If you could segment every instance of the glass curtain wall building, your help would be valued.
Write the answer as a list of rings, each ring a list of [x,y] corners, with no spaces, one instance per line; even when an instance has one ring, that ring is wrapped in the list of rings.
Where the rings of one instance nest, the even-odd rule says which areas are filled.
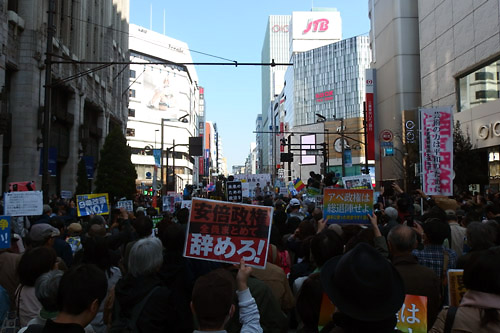
[[[285,76],[285,122],[288,128],[314,123],[318,120],[316,114],[320,114],[327,119],[340,118],[354,118],[363,116],[363,104],[365,97],[365,69],[370,68],[371,56],[368,36],[357,36],[301,53],[293,53],[292,58],[294,66],[289,68]]]

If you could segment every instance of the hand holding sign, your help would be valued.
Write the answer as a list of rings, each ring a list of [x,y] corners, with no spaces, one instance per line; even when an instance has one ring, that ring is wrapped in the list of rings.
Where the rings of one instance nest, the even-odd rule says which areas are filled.
[[[242,259],[240,260],[239,269],[236,278],[237,285],[238,291],[243,291],[247,289],[248,288],[247,283],[248,279],[251,274],[252,270],[252,267],[248,266],[245,265],[245,261]]]

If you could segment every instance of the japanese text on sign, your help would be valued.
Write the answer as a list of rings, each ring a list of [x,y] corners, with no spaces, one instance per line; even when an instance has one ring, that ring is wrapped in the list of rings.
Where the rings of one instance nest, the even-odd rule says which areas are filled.
[[[11,244],[11,217],[9,216],[0,216],[0,249],[5,249],[10,248]]]
[[[127,212],[133,212],[133,201],[131,200],[121,200],[116,203],[116,207],[119,208],[123,207],[125,208]]]
[[[397,314],[397,327],[401,332],[416,333],[427,333],[427,297],[423,296],[405,295],[405,300],[401,308]]]
[[[467,291],[463,279],[463,275],[464,269],[449,269],[447,273],[448,277],[448,284],[449,302],[450,306],[459,306],[460,303],[464,295]]]
[[[107,192],[102,194],[93,194],[77,195],[77,206],[78,216],[100,215],[104,215],[109,214],[109,202]]]
[[[272,207],[266,207],[240,204],[193,198],[184,256],[230,263],[238,263],[242,257],[250,266],[265,267],[266,262],[272,215]]]
[[[452,178],[453,168],[453,115],[451,107],[440,107],[429,109],[420,109],[420,119],[422,132],[421,139],[421,156],[423,172],[423,191],[428,195],[444,195],[449,196],[453,194],[453,182]]]
[[[5,215],[12,216],[32,216],[41,215],[43,210],[43,195],[41,191],[26,191],[24,192],[12,192],[4,194],[4,211]]]
[[[373,190],[360,189],[356,190],[352,189],[325,189],[323,202],[324,216],[328,223],[349,224],[368,224],[369,222],[367,214],[371,214],[373,209]]]

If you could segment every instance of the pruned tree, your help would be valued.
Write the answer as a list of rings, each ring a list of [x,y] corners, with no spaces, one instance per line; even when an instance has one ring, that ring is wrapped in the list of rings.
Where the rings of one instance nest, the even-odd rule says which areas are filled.
[[[136,182],[137,174],[134,166],[131,160],[131,149],[127,144],[126,138],[119,127],[114,127],[107,136],[103,147],[100,153],[100,160],[97,169],[97,174],[95,182],[95,193],[108,193],[111,203],[115,203],[120,198],[125,197],[132,200],[136,192]]]
[[[77,186],[75,191],[75,195],[78,194],[85,194],[90,193],[89,182],[87,174],[85,162],[83,158],[81,158],[78,164],[77,177]]]

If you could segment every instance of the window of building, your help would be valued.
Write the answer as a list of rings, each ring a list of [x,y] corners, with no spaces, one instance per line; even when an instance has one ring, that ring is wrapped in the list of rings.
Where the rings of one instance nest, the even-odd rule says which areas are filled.
[[[135,129],[131,128],[127,128],[126,131],[126,136],[131,137],[135,137]]]
[[[129,96],[130,98],[134,98],[136,97],[136,93],[135,89],[129,89]]]
[[[128,116],[131,117],[135,117],[135,109],[133,109],[129,108],[128,111]]]
[[[134,70],[130,70],[130,78],[136,78],[136,71]]]
[[[459,103],[458,112],[469,109],[481,104],[500,99],[500,81],[499,77],[500,67],[500,59],[495,60],[483,65],[475,70],[459,78],[457,87]]]

